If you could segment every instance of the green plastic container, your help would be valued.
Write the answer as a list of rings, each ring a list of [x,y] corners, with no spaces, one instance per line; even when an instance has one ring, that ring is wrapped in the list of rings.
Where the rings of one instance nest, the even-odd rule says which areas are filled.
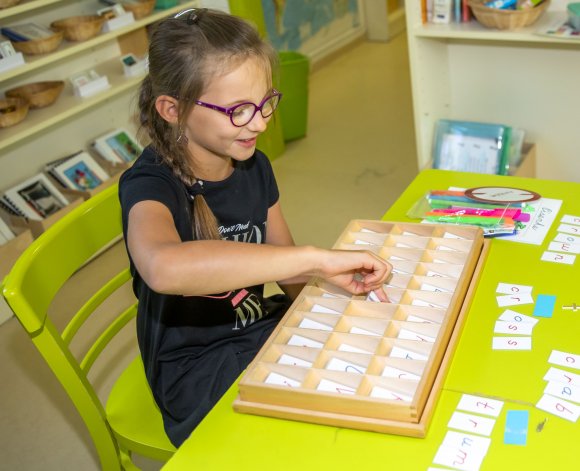
[[[304,137],[307,131],[308,105],[309,63],[309,59],[304,55],[300,53],[292,51],[279,51],[280,67],[280,91],[284,94],[279,106],[279,110],[282,126],[284,140],[288,141]]]
[[[269,160],[273,160],[279,157],[285,151],[285,143],[280,116],[275,113],[270,121],[269,120],[268,126],[265,132],[259,135],[256,147],[260,150],[265,153]]]
[[[171,8],[177,5],[178,4],[178,0],[156,0],[155,7],[155,9],[166,9]]]

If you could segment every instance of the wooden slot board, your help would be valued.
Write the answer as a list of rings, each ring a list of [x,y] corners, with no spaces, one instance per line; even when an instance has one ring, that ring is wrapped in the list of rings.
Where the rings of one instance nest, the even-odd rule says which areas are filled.
[[[352,220],[334,245],[336,249],[371,250],[393,264],[393,273],[384,287],[391,303],[374,302],[370,296],[354,296],[319,279],[312,279],[301,292],[239,381],[239,394],[233,405],[238,412],[351,428],[418,437],[424,436],[469,305],[487,250],[481,230],[475,227],[406,223],[365,220]]]

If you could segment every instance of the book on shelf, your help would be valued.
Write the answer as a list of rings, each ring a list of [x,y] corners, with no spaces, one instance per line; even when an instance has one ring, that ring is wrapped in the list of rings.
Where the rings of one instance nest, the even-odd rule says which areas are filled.
[[[107,173],[95,160],[92,156],[85,151],[80,151],[76,153],[49,163],[45,167],[45,171],[59,182],[62,186],[73,190],[84,191],[93,189],[100,185],[110,177]]]
[[[52,36],[56,33],[45,26],[35,23],[25,23],[21,24],[13,25],[0,28],[0,31],[4,36],[12,41],[18,42],[41,39]]]
[[[13,239],[15,236],[11,229],[5,221],[0,216],[0,245],[1,245]]]
[[[433,144],[433,167],[438,169],[480,173],[504,175],[508,174],[511,145],[511,139],[512,127],[498,124],[451,120],[440,120],[436,123]]]
[[[20,183],[5,191],[1,197],[2,205],[9,213],[32,220],[42,220],[55,213],[69,204],[65,196],[57,189],[43,173],[40,173],[31,177]]]
[[[140,155],[143,149],[135,137],[128,131],[122,128],[118,128],[95,139],[92,145],[95,150],[105,159],[114,163],[132,162]]]

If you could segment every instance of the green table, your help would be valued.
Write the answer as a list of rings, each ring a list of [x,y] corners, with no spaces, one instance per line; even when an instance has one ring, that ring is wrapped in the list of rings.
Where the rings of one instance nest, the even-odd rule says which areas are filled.
[[[502,400],[504,405],[491,434],[491,444],[480,470],[573,469],[579,465],[577,447],[580,442],[580,423],[571,422],[536,408],[546,384],[543,378],[549,368],[548,359],[552,349],[580,354],[580,311],[562,310],[563,305],[580,304],[580,261],[569,265],[541,261],[540,257],[556,234],[559,220],[563,214],[580,215],[580,184],[565,182],[428,170],[421,172],[385,215],[384,220],[417,222],[406,217],[407,210],[430,189],[445,189],[451,186],[470,187],[493,185],[531,189],[545,197],[562,200],[562,206],[542,245],[532,245],[493,239],[483,271],[427,435],[421,439],[352,430],[235,413],[231,407],[238,391],[235,383],[164,468],[168,470],[210,469],[261,470],[356,470],[362,466],[366,469],[423,470],[440,467],[433,460],[449,429],[448,423],[464,393]],[[556,301],[553,316],[539,320],[532,333],[532,349],[527,351],[508,351],[492,350],[491,345],[495,321],[506,308],[499,308],[496,299],[496,287],[499,282],[533,286],[534,301],[538,294],[555,295]],[[506,415],[509,410],[529,410],[527,445],[505,445],[504,438]],[[534,304],[510,307],[523,314],[532,315]]]

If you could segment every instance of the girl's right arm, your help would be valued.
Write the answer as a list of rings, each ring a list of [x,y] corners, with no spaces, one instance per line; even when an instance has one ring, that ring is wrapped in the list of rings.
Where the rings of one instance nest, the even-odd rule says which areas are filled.
[[[279,246],[217,240],[206,240],[182,242],[174,225],[170,211],[162,204],[154,201],[143,201],[134,205],[129,212],[127,236],[127,244],[134,263],[144,281],[154,290],[161,293],[188,295],[207,295],[259,284],[304,276],[319,276],[356,295],[371,291],[382,292],[382,287],[390,273],[391,267],[387,262],[374,254],[364,251],[344,251],[326,250],[308,246]]]

